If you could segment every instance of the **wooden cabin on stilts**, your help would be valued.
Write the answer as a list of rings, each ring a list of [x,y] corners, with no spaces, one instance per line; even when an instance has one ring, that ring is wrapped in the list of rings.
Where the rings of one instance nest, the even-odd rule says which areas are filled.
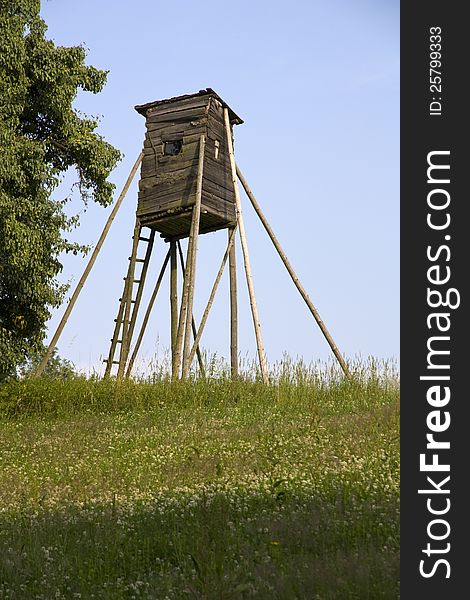
[[[233,147],[233,126],[244,123],[215,91],[209,88],[195,93],[152,102],[134,107],[147,120],[144,147],[130,175],[49,347],[48,352],[35,374],[39,376],[51,355],[81,289],[92,267],[110,226],[134,175],[140,164],[141,172],[131,252],[105,369],[105,376],[127,377],[131,374],[153,306],[165,274],[169,269],[172,375],[175,379],[188,377],[193,360],[197,357],[200,373],[204,376],[204,366],[199,345],[225,266],[229,264],[230,349],[231,371],[234,380],[238,375],[237,271],[235,255],[235,241],[237,232],[240,238],[261,376],[264,382],[268,382],[268,373],[255,294],[238,184],[239,180],[291,277],[326,339],[345,374],[350,376],[347,365],[297,276],[235,162]],[[196,323],[193,311],[196,283],[198,235],[227,229],[227,245],[200,323]],[[157,234],[169,245],[137,335],[135,330],[151,257]],[[185,257],[179,241],[188,238]],[[182,286],[177,284],[181,272]]]

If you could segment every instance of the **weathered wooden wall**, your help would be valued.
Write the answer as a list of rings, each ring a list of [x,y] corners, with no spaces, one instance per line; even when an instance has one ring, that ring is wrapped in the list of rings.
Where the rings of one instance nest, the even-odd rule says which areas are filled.
[[[222,104],[215,97],[210,102],[208,114],[208,127],[204,167],[203,190],[203,204],[219,212],[223,217],[235,221],[236,217],[235,208],[235,197],[230,172],[230,163],[225,130]],[[215,141],[219,142],[219,150],[218,159],[215,159]]]
[[[187,213],[195,202],[200,135],[205,133],[206,139],[201,214],[201,232],[230,226],[236,221],[235,200],[230,174],[230,165],[223,119],[223,106],[218,99],[209,94],[191,96],[151,106],[146,112],[146,123],[147,129],[144,145],[137,213],[143,224],[151,225],[168,236],[184,235],[189,232],[189,221]],[[176,156],[164,156],[164,143],[182,139],[182,151]],[[216,158],[216,141],[218,145],[218,158]]]

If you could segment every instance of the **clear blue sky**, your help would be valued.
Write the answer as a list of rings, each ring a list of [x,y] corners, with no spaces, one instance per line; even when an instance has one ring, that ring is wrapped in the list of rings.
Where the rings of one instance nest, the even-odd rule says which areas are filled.
[[[246,122],[235,129],[235,153],[239,165],[317,309],[345,356],[399,357],[399,0],[249,1],[226,3],[211,0],[167,2],[155,0],[129,1],[44,0],[42,14],[49,27],[48,36],[59,45],[84,45],[89,49],[87,63],[110,71],[106,88],[100,95],[79,94],[75,105],[87,114],[102,115],[99,132],[126,155],[111,176],[118,194],[142,146],[145,120],[132,108],[138,104],[213,87]],[[100,368],[102,358],[107,355],[129,255],[137,198],[136,178],[59,343],[60,353],[85,370]],[[331,351],[283,267],[246,197],[242,197],[256,293],[268,361],[278,360],[285,351],[308,361],[329,358]],[[227,241],[225,231],[202,236],[198,258],[195,317],[199,321]],[[229,355],[228,282],[224,275],[203,339],[203,347],[225,357]],[[169,347],[168,285],[164,281],[141,352],[143,362],[162,355]],[[239,247],[240,352],[253,358],[255,343]],[[74,236],[81,242],[95,244],[110,210],[89,205]],[[76,284],[87,260],[65,256],[62,280]],[[149,282],[155,277],[167,248],[162,241],[155,247]],[[53,333],[64,307],[49,322],[49,333]]]

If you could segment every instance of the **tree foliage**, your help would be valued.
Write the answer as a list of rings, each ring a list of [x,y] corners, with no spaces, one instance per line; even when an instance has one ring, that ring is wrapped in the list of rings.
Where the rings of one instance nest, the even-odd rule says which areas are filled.
[[[105,84],[108,73],[85,64],[86,53],[83,47],[59,47],[45,37],[47,26],[40,16],[40,0],[0,0],[0,381],[15,373],[17,367],[27,356],[40,350],[51,308],[59,305],[67,289],[56,281],[62,267],[59,258],[61,252],[80,251],[82,247],[65,239],[64,234],[77,224],[78,217],[68,217],[64,211],[67,200],[54,200],[51,195],[65,172],[72,167],[76,170],[79,189],[85,201],[90,197],[105,207],[112,201],[113,185],[107,179],[121,154],[95,132],[97,121],[82,114],[72,106],[78,90],[99,93]]]
[[[56,379],[74,379],[80,376],[71,361],[60,356],[57,348],[55,348],[47,363],[42,375],[43,378]],[[42,348],[30,352],[25,362],[17,366],[18,375],[20,379],[27,379],[34,374],[46,353],[48,347],[44,346]]]

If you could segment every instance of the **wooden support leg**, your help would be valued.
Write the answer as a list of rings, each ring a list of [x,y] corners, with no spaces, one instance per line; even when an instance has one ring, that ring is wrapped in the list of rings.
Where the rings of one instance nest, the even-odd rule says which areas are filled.
[[[226,264],[229,255],[234,243],[236,227],[230,230],[227,248],[211,291],[209,299],[203,314],[199,328],[195,337],[194,343],[189,356],[189,363],[191,363],[194,357],[194,355],[199,346],[199,344],[211,307]]]
[[[238,377],[238,317],[237,294],[236,261],[236,251],[235,244],[231,244],[229,252],[229,271],[230,293],[230,346],[231,368],[231,374],[232,380],[236,380]],[[228,230],[229,242],[231,234],[235,230]]]
[[[172,373],[173,371],[173,367],[175,363],[175,357],[177,333],[178,327],[178,301],[177,278],[177,249],[175,240],[170,240],[170,307],[171,329],[171,345],[172,367]]]
[[[148,322],[156,298],[170,257],[170,249],[165,258],[158,277],[151,297],[147,308],[135,346],[127,367],[126,377],[129,377],[133,367],[134,362],[139,350]]]
[[[178,324],[173,363],[172,366],[172,378],[176,380],[179,376],[182,354],[182,348],[187,307],[189,282],[190,273],[188,269],[183,271],[183,282],[182,295],[178,321]],[[191,237],[188,241],[187,258],[187,262],[190,257],[191,249]],[[194,220],[194,211],[193,213],[192,223]]]
[[[61,334],[66,324],[74,306],[89,274],[90,273],[117,213],[131,184],[137,170],[143,158],[143,153],[140,153],[138,158],[133,166],[124,186],[110,214],[100,237],[85,269],[72,295],[62,318],[57,328],[42,360],[38,366],[34,375],[36,377],[40,376],[44,370],[57,344]]]
[[[308,307],[311,313],[315,319],[341,367],[345,375],[349,378],[352,378],[348,367],[333,339],[328,331],[317,310],[310,299],[306,291],[301,284],[295,272],[274,233],[249,187],[241,172],[237,166],[237,174],[243,187],[255,210],[276,249],[291,278]]]
[[[189,340],[186,344],[186,339],[190,331],[188,326],[192,320],[192,301],[194,293],[194,286],[193,275],[195,268],[195,262],[193,266],[193,254],[194,256],[194,262],[196,252],[193,253],[199,232],[199,226],[202,191],[202,180],[205,140],[204,133],[200,137],[196,203],[193,208],[190,232],[188,242],[187,257],[186,261],[187,267],[184,274],[182,297],[178,325],[173,374],[174,379],[178,376],[182,360],[183,348],[183,337],[184,339],[184,349],[189,345]],[[183,364],[183,373],[187,365]],[[188,311],[190,314],[188,320]],[[182,376],[184,379],[184,372]]]
[[[233,183],[236,202],[237,213],[237,217],[244,260],[244,264],[250,300],[251,309],[257,345],[259,361],[262,378],[264,383],[268,383],[268,375],[266,361],[262,339],[261,330],[252,278],[251,269],[241,208],[241,204],[236,173],[236,168],[233,150],[232,136],[228,111],[228,109],[224,107],[224,116],[227,139],[231,169],[232,183]]]
[[[189,279],[188,296],[184,341],[182,373],[182,379],[184,380],[188,377],[190,366],[189,355],[190,351],[191,331],[191,327],[193,319],[193,307],[196,271],[196,264],[200,217],[202,196],[202,185],[204,161],[205,141],[205,136],[201,135],[200,139],[198,171],[196,197],[196,203],[194,207],[194,221],[192,234],[191,247],[190,262],[187,262],[186,268],[190,273]]]
[[[205,379],[205,370],[202,355],[198,344],[196,347],[196,351],[200,372],[201,376]],[[178,240],[177,244],[179,253],[181,268],[184,277],[185,272],[185,268],[184,259],[180,243]],[[194,316],[193,316],[191,325],[193,334],[193,338],[196,339],[197,335],[197,328],[195,323]]]

